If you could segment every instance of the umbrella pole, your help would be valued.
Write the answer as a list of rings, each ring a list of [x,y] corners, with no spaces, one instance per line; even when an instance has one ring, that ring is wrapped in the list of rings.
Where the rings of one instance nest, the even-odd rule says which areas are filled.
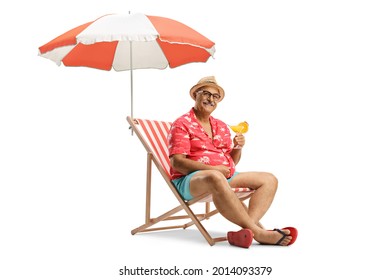
[[[130,41],[130,82],[131,100],[131,118],[133,121],[133,71],[132,54],[132,41]],[[132,128],[132,136],[134,132]]]
[[[130,40],[130,81],[131,97],[131,117],[133,120],[133,71],[132,54],[132,43]]]

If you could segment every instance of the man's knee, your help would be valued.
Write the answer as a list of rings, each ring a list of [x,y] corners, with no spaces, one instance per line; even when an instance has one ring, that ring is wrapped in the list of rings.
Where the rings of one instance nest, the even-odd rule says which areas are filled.
[[[261,173],[261,179],[262,183],[270,188],[274,189],[274,191],[276,191],[278,187],[278,180],[276,176],[274,174],[270,173]]]
[[[203,175],[205,180],[210,187],[210,188],[212,191],[213,192],[220,192],[226,190],[224,189],[228,189],[229,186],[226,179],[221,172],[214,170],[206,170]]]
[[[214,170],[201,170],[195,174],[191,180],[190,187],[190,192],[193,197],[206,193],[210,193],[214,195],[218,195],[222,193],[226,189],[230,189],[229,185],[226,179],[221,172]]]
[[[218,184],[216,185],[223,184],[226,180],[226,179],[221,172],[220,172],[216,170],[205,170],[203,175],[205,176],[205,180],[209,183],[214,184]]]
[[[275,186],[276,188],[278,185],[278,181],[277,177],[273,174],[272,173],[268,173],[268,179],[270,183],[271,184]]]

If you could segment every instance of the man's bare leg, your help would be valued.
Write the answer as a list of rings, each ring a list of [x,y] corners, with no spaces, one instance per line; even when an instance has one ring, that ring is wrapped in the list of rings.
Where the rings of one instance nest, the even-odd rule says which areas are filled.
[[[258,221],[254,220],[255,224],[261,228],[264,229],[266,228],[259,222],[261,221]],[[244,201],[242,201],[242,204],[245,209],[248,213],[249,215],[249,209],[247,205],[246,205]]]
[[[259,210],[259,206],[255,207],[253,201],[258,205],[259,201],[261,202],[261,191],[257,196],[256,193],[260,188],[254,193],[251,199],[247,213],[244,206],[231,189],[231,188],[226,179],[219,171],[211,170],[204,170],[196,173],[192,178],[190,184],[190,191],[193,196],[197,196],[206,193],[211,193],[213,197],[213,201],[216,207],[225,218],[233,223],[238,225],[243,228],[247,228],[252,230],[255,240],[263,244],[274,244],[279,241],[281,237],[279,232],[273,231],[268,231],[263,229],[256,225],[255,219],[250,216],[257,217],[262,217],[271,204],[273,197],[270,202],[266,200],[264,202],[266,205]],[[288,245],[291,239],[291,236],[287,236],[281,243],[280,245]],[[290,233],[287,229],[282,231],[287,235]]]
[[[257,223],[258,223],[268,210],[273,200],[278,186],[278,182],[276,177],[270,173],[262,172],[243,172],[235,176],[230,183],[230,187],[249,187],[255,190],[254,194],[252,196],[249,201],[248,213],[251,218]]]

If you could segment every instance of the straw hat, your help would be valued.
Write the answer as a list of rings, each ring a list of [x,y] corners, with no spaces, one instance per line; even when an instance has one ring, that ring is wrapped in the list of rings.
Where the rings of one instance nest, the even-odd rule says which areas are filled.
[[[225,94],[223,88],[218,85],[214,76],[207,76],[209,77],[205,77],[199,80],[199,82],[190,89],[190,95],[195,101],[196,97],[195,94],[196,92],[199,88],[207,86],[216,88],[221,96],[221,98],[219,101],[219,102],[223,100]]]

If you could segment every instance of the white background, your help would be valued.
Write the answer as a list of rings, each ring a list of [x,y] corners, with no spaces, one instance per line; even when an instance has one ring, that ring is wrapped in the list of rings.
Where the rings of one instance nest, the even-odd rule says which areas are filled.
[[[202,268],[212,270],[212,266],[272,266],[273,272],[264,279],[386,278],[390,275],[385,261],[389,248],[388,202],[390,143],[389,127],[390,9],[386,1],[204,1],[106,1],[46,1],[1,3],[1,59],[2,65],[0,103],[0,231],[1,279],[136,279],[135,276],[119,276],[119,269],[125,267]],[[248,251],[221,243],[211,247],[195,229],[134,235],[129,231],[143,223],[145,164],[145,153],[137,138],[129,133],[126,117],[130,112],[130,72],[100,71],[95,69],[58,67],[52,62],[38,56],[38,47],[74,27],[108,13],[128,13],[128,11],[168,17],[181,21],[216,42],[216,57],[203,64],[191,64],[174,69],[156,70],[138,70],[134,72],[134,115],[142,118],[171,120],[188,111],[193,104],[188,94],[188,89],[203,76],[214,75],[226,91],[226,97],[214,115],[232,124],[245,120],[251,125],[239,170],[259,170],[272,172],[279,178],[279,189],[273,205],[262,222],[269,228],[295,226],[299,231],[298,241],[289,248],[253,245]],[[176,202],[156,175],[153,202],[155,214],[174,206]],[[238,228],[220,218],[214,218],[204,224],[214,234],[221,235]],[[255,275],[241,278],[258,279]],[[215,278],[210,275],[198,279]]]

